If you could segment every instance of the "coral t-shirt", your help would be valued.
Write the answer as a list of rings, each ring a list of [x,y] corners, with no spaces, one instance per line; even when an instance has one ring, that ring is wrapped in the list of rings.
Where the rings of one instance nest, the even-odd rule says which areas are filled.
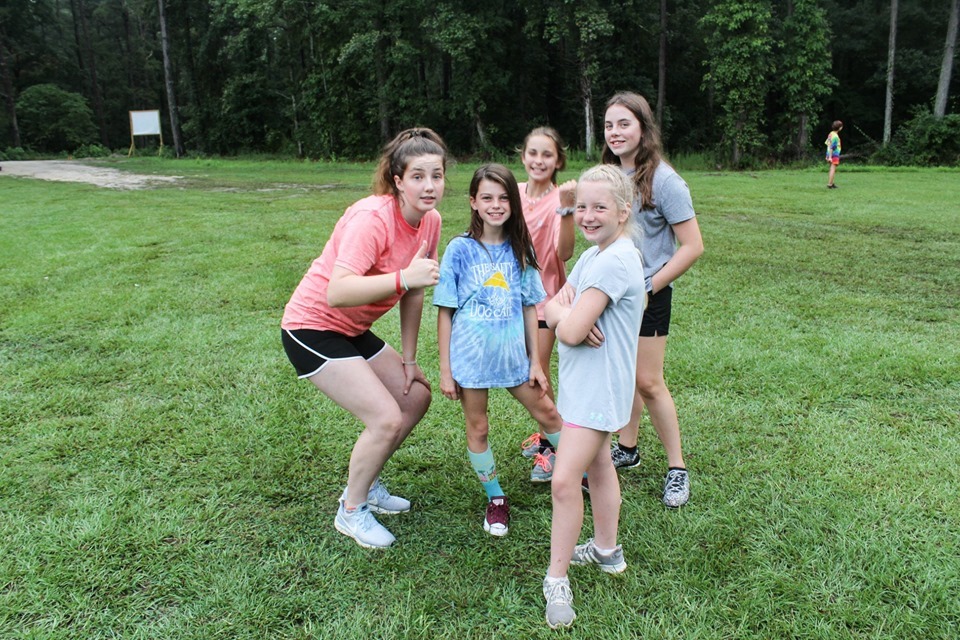
[[[382,300],[360,306],[333,308],[327,303],[327,289],[334,266],[343,267],[358,275],[376,275],[395,272],[407,267],[423,243],[427,242],[428,252],[427,257],[436,258],[441,229],[441,215],[435,210],[428,211],[416,229],[403,218],[395,197],[391,195],[375,195],[360,200],[347,209],[336,225],[320,256],[314,261],[286,305],[281,325],[283,329],[301,329],[332,330],[348,336],[355,336],[369,329],[373,323],[398,303],[402,295],[393,293]]]
[[[548,297],[537,306],[538,320],[545,320],[544,311],[546,304],[562,287],[566,281],[565,263],[560,260],[557,252],[562,218],[555,211],[560,206],[559,189],[555,187],[535,203],[531,203],[523,197],[523,213],[531,238],[540,271],[541,281]],[[522,196],[526,191],[527,183],[519,183],[519,189]]]

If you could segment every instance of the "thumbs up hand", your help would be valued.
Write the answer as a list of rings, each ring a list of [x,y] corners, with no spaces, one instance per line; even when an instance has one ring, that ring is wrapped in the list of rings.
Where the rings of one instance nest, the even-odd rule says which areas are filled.
[[[410,289],[421,289],[428,286],[436,285],[439,279],[439,263],[435,260],[428,258],[428,251],[427,242],[424,241],[414,256],[409,264],[403,271],[403,275],[406,283]]]

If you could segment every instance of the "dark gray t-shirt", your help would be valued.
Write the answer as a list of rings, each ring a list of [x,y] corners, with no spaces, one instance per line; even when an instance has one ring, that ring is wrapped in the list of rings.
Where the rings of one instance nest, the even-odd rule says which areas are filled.
[[[661,269],[676,252],[676,236],[671,226],[693,218],[695,214],[689,189],[686,183],[672,167],[662,160],[654,174],[652,188],[654,207],[641,209],[639,196],[633,201],[633,215],[638,222],[642,233],[642,238],[638,244],[643,260],[645,277],[650,278]]]

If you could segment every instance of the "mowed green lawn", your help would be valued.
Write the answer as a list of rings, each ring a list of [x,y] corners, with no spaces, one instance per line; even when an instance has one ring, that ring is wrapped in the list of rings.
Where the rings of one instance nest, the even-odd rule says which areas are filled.
[[[547,638],[540,584],[549,558],[550,487],[531,485],[519,445],[534,423],[504,391],[492,394],[492,444],[514,513],[508,537],[495,540],[480,527],[485,497],[467,462],[460,407],[439,395],[434,309],[426,308],[418,358],[436,391],[430,412],[383,471],[390,489],[413,500],[412,513],[383,517],[399,542],[384,552],[365,551],[333,529],[333,518],[358,424],[293,374],[279,343],[279,322],[285,302],[348,204],[367,194],[373,166],[237,161],[131,159],[110,162],[122,170],[183,176],[176,185],[138,192],[0,177],[0,638]],[[621,539],[630,568],[616,578],[584,566],[570,570],[578,616],[571,638],[956,638],[960,618],[960,171],[870,170],[841,166],[835,191],[825,190],[826,169],[745,174],[687,172],[707,251],[677,286],[666,374],[677,403],[692,482],[692,501],[680,511],[665,510],[659,499],[666,458],[650,424],[643,423],[640,467],[622,472]],[[444,242],[467,227],[467,186],[474,164],[452,166],[443,203]],[[374,330],[398,345],[398,315],[393,311]]]

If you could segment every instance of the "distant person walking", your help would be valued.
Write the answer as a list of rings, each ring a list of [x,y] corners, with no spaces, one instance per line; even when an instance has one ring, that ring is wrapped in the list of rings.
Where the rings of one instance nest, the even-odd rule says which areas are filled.
[[[843,127],[842,121],[837,120],[832,123],[831,131],[825,141],[826,149],[826,161],[830,163],[828,182],[827,188],[832,189],[838,188],[834,183],[835,173],[840,161],[841,151],[841,143],[839,133]]]
[[[390,494],[379,480],[379,471],[429,409],[432,389],[416,361],[425,287],[438,283],[439,265],[436,258],[442,223],[436,208],[444,194],[446,148],[439,135],[426,128],[404,130],[384,148],[374,180],[374,194],[350,206],[337,223],[319,258],[314,261],[286,306],[281,325],[282,344],[300,378],[306,378],[335,403],[359,419],[365,425],[351,452],[347,487],[343,490],[334,523],[337,530],[367,548],[388,548],[396,539],[372,514],[408,512],[410,501]],[[372,323],[399,304],[402,355],[370,331]]]

